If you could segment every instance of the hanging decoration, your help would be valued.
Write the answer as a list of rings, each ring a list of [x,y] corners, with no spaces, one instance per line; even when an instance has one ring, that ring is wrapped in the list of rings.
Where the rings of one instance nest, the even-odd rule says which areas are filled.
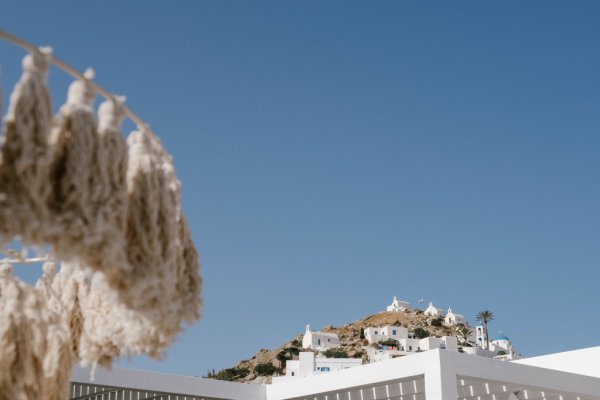
[[[18,234],[27,242],[41,242],[46,233],[48,218],[47,200],[51,189],[48,178],[48,139],[52,118],[51,104],[47,81],[50,49],[44,49],[26,56],[23,61],[23,75],[11,94],[8,112],[4,120],[5,124],[0,155],[0,244],[5,244]]]
[[[66,397],[73,364],[109,367],[116,358],[138,354],[161,357],[182,329],[200,318],[200,293],[199,258],[181,208],[181,194],[171,157],[147,126],[124,106],[124,97],[113,96],[94,83],[91,69],[82,75],[53,57],[49,49],[38,49],[0,30],[0,36],[28,49],[30,53],[24,58],[22,77],[13,90],[4,124],[0,152],[0,245],[4,246],[16,238],[25,246],[40,246],[50,250],[47,257],[28,259],[20,253],[5,251],[9,256],[4,262],[15,263],[45,260],[42,274],[34,288],[14,277],[10,264],[0,265],[0,399],[37,399],[58,400]],[[69,86],[66,102],[54,117],[47,82],[49,64],[55,64],[78,78]],[[121,124],[126,115],[139,126],[126,140],[121,133]],[[94,102],[98,93],[107,98],[95,112]]]

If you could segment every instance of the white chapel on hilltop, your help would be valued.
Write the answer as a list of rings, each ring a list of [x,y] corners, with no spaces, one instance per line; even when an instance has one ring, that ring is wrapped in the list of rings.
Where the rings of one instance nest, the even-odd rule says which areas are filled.
[[[454,313],[453,312],[451,308],[449,308],[445,318],[445,323],[448,325],[454,325],[465,324],[465,319],[463,315]]]
[[[389,312],[393,311],[397,312],[404,311],[410,311],[411,307],[409,303],[405,301],[402,301],[398,300],[396,296],[393,296],[393,301],[391,305],[387,306],[387,311]]]
[[[443,318],[445,317],[445,313],[443,309],[438,308],[434,306],[432,302],[430,302],[427,309],[425,310],[424,314],[428,316],[435,317],[439,317]]]

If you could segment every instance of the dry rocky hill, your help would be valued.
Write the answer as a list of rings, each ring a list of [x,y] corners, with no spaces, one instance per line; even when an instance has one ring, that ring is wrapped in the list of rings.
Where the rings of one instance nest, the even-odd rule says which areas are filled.
[[[363,362],[367,361],[362,347],[367,343],[359,337],[362,328],[390,325],[407,327],[410,332],[418,328],[424,329],[432,336],[440,337],[447,335],[456,335],[455,329],[451,327],[434,323],[442,326],[433,326],[432,321],[436,319],[423,314],[423,310],[414,310],[412,311],[390,312],[383,312],[368,316],[340,327],[327,326],[320,331],[338,334],[341,343],[341,347],[349,357],[363,358]],[[302,348],[302,333],[275,349],[262,349],[249,359],[240,361],[235,367],[211,372],[206,377],[217,379],[251,383],[270,383],[272,375],[285,375],[285,360],[298,359],[298,351],[311,351]]]

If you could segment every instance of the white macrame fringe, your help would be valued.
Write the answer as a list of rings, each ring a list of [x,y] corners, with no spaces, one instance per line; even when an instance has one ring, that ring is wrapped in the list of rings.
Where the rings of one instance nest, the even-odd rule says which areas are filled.
[[[124,114],[123,98],[115,97],[101,104],[96,115],[93,108],[95,93],[92,71],[70,85],[66,102],[54,118],[51,113],[51,103],[46,81],[49,56],[39,53],[25,57],[23,75],[11,95],[0,156],[0,245],[18,236],[25,245],[52,245],[50,257],[27,257],[7,253],[0,271],[0,399],[64,399],[73,364],[110,366],[115,358],[143,353],[155,357],[161,357],[185,324],[199,320],[201,280],[199,276],[199,258],[181,209],[180,183],[176,176],[171,158],[146,126],[131,133],[126,142],[120,129]],[[9,264],[45,261],[44,273],[34,288],[12,277]],[[63,260],[58,271],[50,258]]]
[[[9,242],[15,235],[20,235],[25,242],[41,243],[48,224],[48,216],[47,200],[51,189],[48,173],[48,144],[47,140],[51,125],[52,117],[50,95],[46,84],[48,65],[46,58],[42,55],[30,55],[23,59],[23,75],[11,94],[8,112],[5,118],[5,129],[0,158],[0,244]]]
[[[45,271],[36,288],[26,284],[12,276],[12,269],[10,265],[2,264],[0,268],[0,400],[26,400],[30,399],[53,400],[65,399],[68,394],[68,388],[73,362],[73,357],[64,318],[64,314],[57,303],[53,303],[46,292],[49,272]]]

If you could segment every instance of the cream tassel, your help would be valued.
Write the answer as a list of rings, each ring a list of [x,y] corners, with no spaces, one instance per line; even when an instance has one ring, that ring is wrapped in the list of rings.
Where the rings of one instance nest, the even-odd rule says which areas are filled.
[[[88,275],[81,266],[75,263],[62,262],[59,271],[52,280],[51,293],[55,294],[59,299],[65,316],[71,341],[71,347],[73,354],[77,356],[79,353],[80,342],[83,330],[86,304],[89,296],[89,279]]]
[[[51,179],[53,190],[49,203],[49,207],[53,214],[53,222],[46,231],[47,241],[53,245],[57,258],[69,260],[75,258],[84,257],[86,261],[90,258],[87,252],[89,243],[97,243],[101,238],[97,235],[93,226],[95,219],[95,211],[91,202],[95,170],[98,141],[96,117],[91,105],[94,98],[94,93],[89,85],[82,81],[75,81],[69,86],[67,101],[61,108],[49,140],[52,150]]]
[[[192,278],[191,274],[199,272],[198,259],[190,239],[188,230],[182,218],[180,203],[180,184],[175,175],[171,160],[164,150],[143,131],[132,132],[128,139],[129,151],[128,186],[129,195],[128,234],[127,253],[132,270],[129,279],[131,289],[123,294],[127,305],[134,310],[141,312],[158,325],[163,325],[167,331],[175,326],[179,328],[183,320],[191,322],[197,320],[200,292],[199,278]],[[187,267],[183,266],[186,261],[192,264]],[[143,275],[146,279],[135,279]]]
[[[44,264],[43,269],[44,273],[36,285],[36,289],[42,294],[46,301],[45,305],[48,309],[47,346],[43,364],[45,380],[43,387],[43,395],[40,399],[49,400],[63,400],[67,398],[72,369],[75,359],[71,343],[71,332],[69,328],[69,315],[64,303],[52,286],[56,273],[54,263],[49,262]]]
[[[29,54],[23,60],[23,75],[11,94],[8,112],[5,118],[5,131],[0,159],[0,244],[10,241],[14,235],[21,235],[24,241],[30,243],[40,243],[44,241],[38,233],[43,232],[48,220],[48,212],[46,203],[50,189],[46,159],[48,150],[48,136],[51,126],[52,116],[50,96],[47,85],[48,59],[42,54]],[[42,49],[45,53],[49,53],[51,49]]]
[[[46,264],[44,275],[39,281],[36,289],[12,277],[10,267],[2,266],[0,282],[1,293],[0,298],[0,361],[0,399],[24,399],[62,400],[67,397],[74,357],[71,350],[69,334],[60,302],[52,292],[50,286],[54,271]]]
[[[171,158],[157,141],[147,131],[132,132],[126,143],[120,133],[123,109],[121,100],[103,102],[98,113],[98,124],[93,109],[94,92],[88,81],[74,81],[69,88],[67,101],[54,121],[52,131],[50,98],[46,85],[47,59],[31,55],[24,58],[24,74],[11,96],[10,110],[6,118],[6,136],[0,160],[0,244],[20,234],[25,244],[52,244],[56,258],[68,260],[56,274],[54,264],[48,263],[35,289],[13,278],[9,266],[0,267],[0,400],[61,399],[65,397],[72,366],[77,358],[84,364],[110,366],[114,358],[144,353],[152,357],[160,357],[182,329],[184,323],[194,323],[199,317],[201,282],[199,275],[199,258],[181,209],[180,183],[177,179]]]
[[[180,295],[181,306],[183,311],[182,314],[183,319],[189,324],[196,322],[200,317],[201,299],[200,295],[202,282],[200,276],[200,268],[199,255],[192,239],[187,222],[181,214],[179,223],[180,231],[180,242],[181,248],[179,254],[179,259],[177,265],[177,291]]]
[[[96,217],[94,224],[96,235],[100,240],[94,243],[90,243],[86,252],[92,256],[84,261],[93,267],[103,271],[112,285],[118,285],[122,280],[123,270],[128,271],[129,266],[125,251],[126,242],[125,238],[126,232],[128,201],[126,178],[127,174],[127,144],[121,133],[120,128],[124,116],[123,97],[119,97],[115,101],[107,100],[100,105],[98,113],[99,118],[98,131],[98,147],[96,155],[95,180],[92,190],[92,207],[95,211]]]

